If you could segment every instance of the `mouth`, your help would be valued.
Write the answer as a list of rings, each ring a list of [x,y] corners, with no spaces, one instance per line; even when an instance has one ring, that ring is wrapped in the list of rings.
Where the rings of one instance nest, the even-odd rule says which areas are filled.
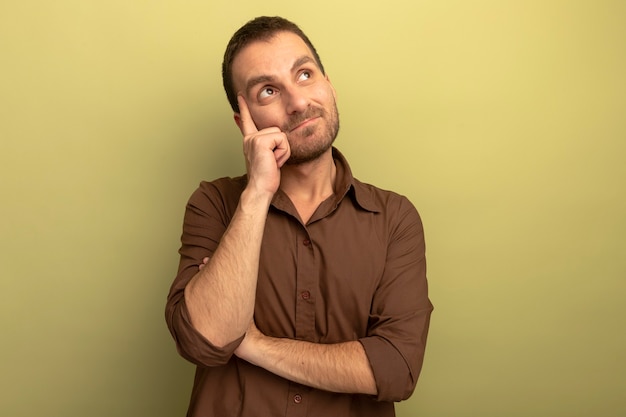
[[[289,133],[293,132],[297,130],[308,126],[316,121],[320,118],[320,116],[317,116],[306,119],[298,124],[294,127],[289,130]]]

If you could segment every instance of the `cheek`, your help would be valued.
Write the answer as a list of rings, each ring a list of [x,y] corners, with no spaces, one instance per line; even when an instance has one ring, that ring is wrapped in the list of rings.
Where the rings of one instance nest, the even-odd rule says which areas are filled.
[[[277,127],[281,125],[281,120],[277,117],[277,113],[274,111],[267,111],[269,110],[266,106],[260,111],[258,110],[251,113],[252,118],[258,130],[259,130],[271,127]]]
[[[319,88],[316,93],[319,101],[328,104],[335,102],[336,100],[335,92],[333,88],[328,83],[324,86]]]

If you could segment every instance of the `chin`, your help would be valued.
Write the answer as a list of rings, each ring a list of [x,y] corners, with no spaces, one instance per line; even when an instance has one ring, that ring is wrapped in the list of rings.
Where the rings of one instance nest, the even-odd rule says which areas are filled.
[[[303,150],[305,149],[296,150],[292,149],[292,152],[290,157],[285,164],[292,166],[306,164],[317,160],[323,156],[332,146],[332,141],[328,146],[322,147],[315,149],[311,149]]]

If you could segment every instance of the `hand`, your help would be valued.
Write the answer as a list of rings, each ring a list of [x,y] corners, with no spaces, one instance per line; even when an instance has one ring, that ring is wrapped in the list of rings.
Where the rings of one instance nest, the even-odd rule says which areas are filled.
[[[290,157],[290,149],[286,134],[277,127],[271,127],[258,130],[252,118],[246,102],[242,95],[238,95],[238,102],[240,111],[239,115],[240,121],[239,126],[243,135],[243,148],[248,174],[249,184],[261,191],[273,194],[277,191],[280,184],[280,169]]]
[[[209,260],[209,257],[204,257],[201,264],[198,266],[199,270],[202,270],[207,264]]]

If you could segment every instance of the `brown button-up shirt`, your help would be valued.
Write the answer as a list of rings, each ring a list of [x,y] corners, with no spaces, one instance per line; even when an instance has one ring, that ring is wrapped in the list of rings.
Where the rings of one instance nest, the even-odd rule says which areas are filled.
[[[241,194],[246,185],[246,177],[226,178],[201,183],[188,202],[184,222],[179,270],[167,300],[166,320],[181,355],[197,365],[188,416],[223,417],[235,416],[382,417],[395,415],[393,402],[408,398],[413,391],[421,369],[432,306],[427,293],[424,235],[421,220],[413,205],[404,197],[360,182],[354,178],[344,157],[333,148],[337,172],[334,194],[320,205],[307,224],[302,224],[295,208],[287,196],[279,191],[274,197],[268,213],[261,252],[254,319],[259,329],[269,336],[329,344],[357,340],[363,345],[374,374],[378,391],[378,396],[333,393],[293,383],[236,357],[233,353],[242,339],[221,348],[211,345],[191,324],[184,297],[184,288],[197,271],[202,259],[213,254],[235,211]]]

